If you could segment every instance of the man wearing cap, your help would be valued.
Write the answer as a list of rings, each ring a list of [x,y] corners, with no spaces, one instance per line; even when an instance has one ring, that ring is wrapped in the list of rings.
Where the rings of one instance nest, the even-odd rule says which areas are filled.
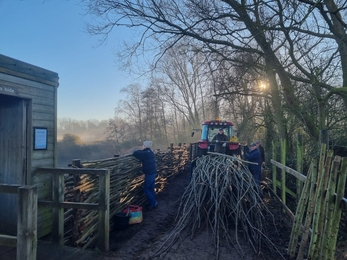
[[[152,141],[145,141],[143,144],[142,149],[140,150],[133,151],[133,156],[140,160],[142,164],[142,168],[144,175],[145,173],[144,184],[144,191],[149,203],[148,208],[149,210],[154,209],[156,208],[158,204],[156,199],[155,188],[155,181],[157,174],[157,172],[155,156],[152,150],[151,151],[152,145]]]
[[[261,157],[260,153],[255,142],[252,142],[250,145],[249,151],[250,152],[245,154],[245,158],[250,162],[252,162],[248,164],[248,167],[254,178],[256,183],[260,186],[261,176],[261,165],[262,167]]]
[[[212,140],[212,142],[216,142],[215,147],[215,152],[220,153],[226,154],[225,153],[226,141],[228,141],[228,137],[224,134],[224,132],[223,128],[219,128],[219,130],[217,134],[216,134]]]

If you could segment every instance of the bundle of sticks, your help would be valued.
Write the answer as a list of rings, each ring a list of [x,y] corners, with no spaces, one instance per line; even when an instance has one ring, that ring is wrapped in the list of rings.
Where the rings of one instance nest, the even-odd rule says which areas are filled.
[[[136,158],[130,155],[93,161],[86,161],[81,163],[82,168],[87,168],[110,169],[110,229],[112,230],[114,225],[112,218],[115,214],[123,210],[128,205],[132,204],[139,205],[143,205],[146,199],[144,195],[142,186],[143,182],[143,176],[140,162]],[[65,211],[65,226],[64,243],[69,245],[87,248],[93,245],[97,239],[97,220],[98,222],[97,212],[92,210],[69,209]],[[189,167],[189,147],[184,145],[172,147],[166,151],[158,151],[155,153],[157,165],[158,176],[156,180],[156,191],[160,192],[164,189],[168,182],[178,174],[186,172]],[[65,201],[76,202],[80,202],[97,203],[99,183],[98,176],[84,174],[79,176],[65,176]]]
[[[154,256],[161,256],[169,251],[173,245],[177,246],[176,242],[184,244],[182,241],[188,237],[192,239],[204,228],[212,229],[210,233],[215,245],[216,259],[219,259],[219,251],[222,238],[229,245],[235,247],[241,257],[244,256],[241,245],[245,240],[249,242],[255,252],[259,252],[263,242],[273,245],[265,235],[264,219],[263,210],[268,210],[261,197],[261,193],[245,162],[236,157],[220,154],[212,154],[209,156],[205,156],[197,158],[196,165],[191,177],[191,181],[181,199],[177,215],[175,227],[167,237]],[[239,233],[244,235],[242,242],[240,242]]]

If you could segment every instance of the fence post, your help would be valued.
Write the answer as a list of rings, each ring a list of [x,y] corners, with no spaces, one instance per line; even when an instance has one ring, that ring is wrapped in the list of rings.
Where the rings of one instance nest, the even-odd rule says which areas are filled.
[[[18,212],[17,235],[17,260],[27,259],[28,260],[36,260],[37,246],[37,204],[38,202],[37,187],[33,186],[23,186],[18,189]]]
[[[73,241],[77,241],[78,240],[78,236],[80,233],[79,229],[80,227],[79,222],[82,210],[83,209],[74,209],[73,212],[73,218],[72,237]],[[73,179],[73,183],[74,187],[78,187],[80,184],[81,178],[79,174],[77,175],[74,174],[72,177]],[[73,191],[73,201],[80,202],[81,194],[80,190],[78,189]],[[72,167],[75,168],[82,168],[81,160],[79,159],[73,159],[72,162]]]
[[[272,168],[272,177],[273,189],[276,195],[277,189],[277,169],[275,165],[273,165]],[[272,140],[272,157],[275,161],[276,159],[276,147],[275,142],[276,141]]]
[[[110,203],[110,170],[105,170],[104,174],[100,174],[99,177],[99,199],[98,226],[99,224],[98,233],[98,243],[99,249],[105,252],[109,252],[109,225]]]
[[[281,172],[281,192],[283,204],[286,205],[286,174],[285,169],[282,169]],[[286,140],[285,138],[281,138],[280,143],[281,141],[281,163],[284,165],[286,165]]]
[[[322,144],[326,144],[327,149],[329,149],[329,140],[328,131],[325,129],[324,129],[320,131],[320,143]]]
[[[297,165],[296,167],[298,172],[304,173],[303,172],[303,143],[302,136],[303,135],[299,134],[297,136]],[[303,182],[301,180],[297,179],[296,178],[297,194],[297,199],[300,198],[303,186]]]
[[[65,244],[64,243],[64,208],[59,206],[59,204],[64,202],[64,175],[62,174],[53,173],[53,193],[52,197],[54,205],[53,204],[52,214],[53,220],[52,241],[61,245]]]

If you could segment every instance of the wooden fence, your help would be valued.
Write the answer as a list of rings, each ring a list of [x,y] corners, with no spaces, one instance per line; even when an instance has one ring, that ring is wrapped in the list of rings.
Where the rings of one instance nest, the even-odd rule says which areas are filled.
[[[341,219],[342,209],[347,209],[347,199],[343,197],[345,192],[347,173],[347,158],[342,158],[338,156],[333,157],[333,151],[326,151],[326,144],[322,144],[320,154],[319,160],[313,159],[307,176],[273,160],[271,160],[271,163],[282,170],[282,172],[288,173],[304,183],[301,194],[298,194],[299,199],[295,214],[290,214],[294,221],[288,251],[291,258],[304,259],[304,258],[315,259],[334,259],[339,228]],[[281,187],[284,197],[289,190],[282,183],[274,183],[275,191],[277,187]],[[283,197],[282,202],[287,200]],[[291,211],[286,207],[286,211]],[[272,175],[276,175],[275,171]]]
[[[110,170],[110,230],[113,230],[115,225],[113,216],[126,208],[129,204],[142,205],[147,201],[143,191],[143,179],[141,162],[131,155],[117,157],[100,160],[79,162],[76,160],[72,161],[75,166],[89,168],[106,169]],[[157,150],[155,153],[157,164],[156,192],[159,193],[165,188],[167,183],[178,174],[184,172],[188,172],[189,166],[189,147],[184,144],[176,146],[171,145],[166,151],[161,151]],[[66,244],[83,248],[88,248],[94,245],[92,242],[97,231],[94,224],[95,212],[85,212],[79,211],[65,213],[65,226],[67,231],[65,235],[66,240]],[[82,201],[94,202],[95,198],[97,181],[89,176],[82,175],[78,180],[73,180],[65,179],[66,183],[65,200]]]
[[[52,207],[53,211],[53,225],[52,236],[53,242],[79,247],[84,249],[95,245],[96,239],[98,242],[98,249],[105,251],[109,251],[109,233],[113,228],[114,224],[113,220],[113,216],[130,204],[142,205],[145,201],[142,185],[143,179],[141,164],[134,156],[128,155],[106,159],[82,162],[79,160],[73,160],[72,168],[41,168],[37,169],[38,173],[48,174],[53,174],[52,195],[52,201],[47,201],[39,200],[39,206]],[[161,191],[172,177],[179,173],[187,170],[189,153],[187,145],[183,144],[178,146],[171,145],[166,152],[156,151],[156,155],[158,176],[156,182],[157,193]]]
[[[10,185],[0,184],[0,193],[18,194],[18,211],[17,232],[17,236],[1,235],[0,233],[0,245],[17,247],[16,252],[16,260],[22,260],[24,259],[29,260],[36,260],[37,246],[37,201],[38,197],[37,192],[37,187],[33,186]]]
[[[77,168],[70,168],[66,169],[60,168],[37,168],[38,173],[49,173],[53,175],[52,196],[52,201],[38,201],[39,206],[53,207],[53,220],[52,241],[64,245],[64,209],[70,209],[68,208],[78,209],[93,210],[98,212],[98,227],[97,225],[98,248],[103,251],[108,252],[109,250],[109,216],[110,204],[109,200],[110,192],[110,171],[107,169],[89,169],[85,168],[81,169]],[[98,176],[99,181],[98,198],[98,203],[76,202],[65,202],[64,199],[65,184],[64,179],[64,175],[84,175],[82,174]]]

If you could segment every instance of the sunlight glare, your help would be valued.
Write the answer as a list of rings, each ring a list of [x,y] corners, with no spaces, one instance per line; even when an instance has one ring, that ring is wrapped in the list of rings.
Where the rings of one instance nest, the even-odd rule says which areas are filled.
[[[266,82],[262,81],[261,80],[258,84],[259,89],[262,90],[266,90],[268,88],[268,84]]]

